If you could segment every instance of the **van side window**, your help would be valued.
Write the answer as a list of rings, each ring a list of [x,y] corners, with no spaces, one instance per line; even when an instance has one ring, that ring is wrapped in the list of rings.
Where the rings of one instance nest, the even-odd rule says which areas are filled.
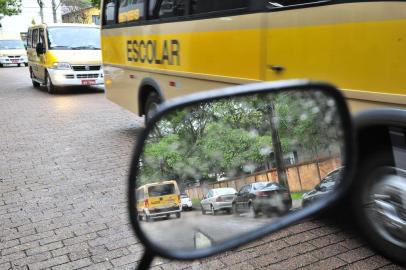
[[[120,0],[119,11],[119,17],[118,19],[119,23],[123,23],[127,22],[136,21],[144,18],[144,0]]]
[[[38,29],[33,29],[32,36],[32,47],[35,48],[36,48],[36,46],[38,42]]]
[[[222,11],[238,9],[243,8],[248,8],[249,2],[248,0],[220,0],[222,1],[216,0],[192,0],[192,14],[197,14],[213,12],[218,11]]]
[[[39,42],[43,44],[44,47],[44,49],[46,44],[45,43],[44,30],[45,29],[40,28],[42,29],[39,29]]]
[[[27,48],[31,48],[32,46],[32,29],[30,29],[27,34]]]
[[[108,25],[115,24],[116,22],[115,18],[116,2],[115,0],[107,0],[105,5],[104,7],[104,11],[103,15],[104,19],[104,24]]]
[[[137,200],[143,200],[144,198],[144,191],[145,190],[141,189],[136,192]]]
[[[186,8],[185,4],[186,0],[163,0],[159,8],[159,18],[173,17],[177,17],[186,15]]]
[[[154,14],[153,14],[155,6],[156,6],[157,2],[157,0],[149,0],[148,15],[149,17],[153,17]]]

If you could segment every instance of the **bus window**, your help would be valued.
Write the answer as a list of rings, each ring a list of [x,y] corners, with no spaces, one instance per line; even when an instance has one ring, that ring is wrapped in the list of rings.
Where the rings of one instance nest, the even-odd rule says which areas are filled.
[[[107,0],[104,9],[105,7],[104,18],[104,24],[108,25],[110,24],[114,24],[115,22],[115,9],[116,5],[115,0]]]
[[[184,16],[186,13],[185,2],[187,1],[183,0],[163,0],[161,3],[159,10],[159,16],[160,18],[171,17],[175,17]]]
[[[142,19],[144,16],[144,0],[122,0],[120,1],[119,12],[119,23],[123,23],[127,22],[136,21]]]
[[[209,13],[207,12],[222,11],[231,10],[243,8],[247,8],[250,1],[246,0],[220,0],[222,1],[214,0],[192,0],[192,14]]]

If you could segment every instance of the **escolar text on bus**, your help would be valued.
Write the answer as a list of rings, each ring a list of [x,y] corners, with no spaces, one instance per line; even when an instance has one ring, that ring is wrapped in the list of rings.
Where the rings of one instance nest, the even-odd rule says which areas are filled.
[[[180,65],[180,44],[178,40],[173,39],[171,40],[163,40],[159,45],[159,42],[155,40],[127,40],[127,60],[130,62],[134,62],[154,64]]]

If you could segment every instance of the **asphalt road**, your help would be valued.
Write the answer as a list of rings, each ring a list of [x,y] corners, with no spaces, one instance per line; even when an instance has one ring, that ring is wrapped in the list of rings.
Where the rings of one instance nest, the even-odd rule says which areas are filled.
[[[169,248],[175,248],[180,250],[195,249],[195,233],[199,232],[204,234],[207,237],[212,240],[212,244],[218,243],[230,239],[236,238],[245,233],[256,230],[261,227],[274,221],[277,218],[265,218],[267,217],[252,218],[247,214],[243,214],[236,216],[232,214],[218,213],[214,216],[211,214],[202,215],[201,211],[192,211],[182,212],[181,218],[176,218],[174,214],[168,219],[158,218],[151,222],[142,222],[142,227],[145,232],[153,241]]]
[[[142,127],[143,120],[105,99],[103,92],[90,88],[73,88],[56,95],[49,95],[45,90],[33,89],[26,67],[0,68],[0,269],[134,269],[143,252],[143,246],[134,235],[129,224],[127,208],[127,182],[128,168],[134,143]],[[153,263],[153,269],[376,269],[402,269],[369,248],[356,232],[338,226],[333,222],[313,219],[307,220],[237,249],[210,258],[188,262],[171,261],[157,257]],[[227,219],[233,230],[242,226],[235,217],[223,216],[207,216],[202,228],[211,227],[217,228],[222,219]],[[166,230],[178,220],[172,220],[153,223],[154,227],[162,224],[162,230]],[[255,229],[263,220],[250,221],[243,226],[245,230]],[[220,227],[216,237],[226,230]]]

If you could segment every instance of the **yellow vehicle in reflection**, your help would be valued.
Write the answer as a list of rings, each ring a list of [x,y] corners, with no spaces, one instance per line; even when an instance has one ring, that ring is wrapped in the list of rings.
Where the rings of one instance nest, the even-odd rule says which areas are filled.
[[[161,217],[169,218],[171,214],[175,214],[176,218],[180,218],[182,209],[179,189],[176,181],[170,180],[172,181],[166,181],[147,184],[142,186],[138,188],[136,192],[137,200],[137,208],[139,221],[144,218],[148,222],[152,220],[152,218]]]

